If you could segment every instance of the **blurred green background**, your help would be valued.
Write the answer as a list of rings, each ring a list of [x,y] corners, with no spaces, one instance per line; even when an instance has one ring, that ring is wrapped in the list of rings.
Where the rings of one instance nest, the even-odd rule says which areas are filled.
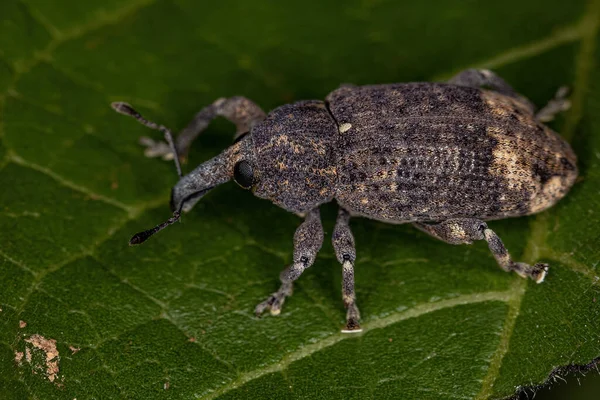
[[[308,1],[75,0],[1,0],[0,5],[0,341],[0,397],[8,399],[163,398],[345,398],[486,399],[513,396],[518,387],[539,386],[558,365],[586,364],[600,355],[600,321],[598,271],[600,260],[600,112],[599,30],[600,1],[394,1],[390,0]],[[321,99],[341,83],[364,84],[445,79],[468,67],[492,68],[540,107],[564,84],[572,88],[572,109],[550,124],[572,143],[579,158],[580,179],[566,199],[539,215],[490,223],[516,260],[551,263],[548,279],[540,286],[499,270],[485,243],[451,247],[410,228],[357,219],[351,223],[357,244],[356,286],[364,333],[356,337],[340,334],[345,314],[340,297],[341,272],[327,237],[317,262],[298,281],[279,317],[255,318],[253,308],[278,286],[278,273],[291,260],[293,232],[301,220],[229,183],[215,190],[177,224],[136,249],[126,246],[130,235],[169,218],[168,197],[176,178],[172,164],[143,157],[138,136],[161,136],[110,110],[109,103],[118,100],[130,102],[147,116],[178,131],[202,107],[223,96],[245,95],[267,110],[300,99]],[[218,119],[194,145],[186,171],[231,144],[233,125]],[[577,379],[539,391],[535,398],[576,398]],[[581,389],[590,400],[598,397],[598,374],[592,372]],[[321,210],[327,235],[332,231],[337,208],[332,203]],[[40,337],[46,340],[40,349],[31,340]]]
[[[558,379],[548,386],[536,391],[527,391],[521,394],[520,399],[527,399],[534,398],[544,400],[560,400],[564,399],[577,400],[588,400],[596,399],[600,391],[600,375],[595,371],[591,371],[588,375],[584,375],[577,373],[563,377],[563,379]]]

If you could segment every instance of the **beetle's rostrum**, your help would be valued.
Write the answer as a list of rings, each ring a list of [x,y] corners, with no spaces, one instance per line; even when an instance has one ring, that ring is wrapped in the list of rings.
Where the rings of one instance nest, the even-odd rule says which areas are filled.
[[[336,200],[340,211],[332,236],[333,246],[343,274],[342,293],[348,316],[344,332],[358,332],[360,316],[354,290],[355,242],[348,223],[352,216],[361,216],[389,223],[409,223],[434,237],[451,244],[469,244],[476,240],[485,240],[501,268],[542,283],[549,268],[545,263],[531,265],[513,261],[501,240],[483,221],[534,214],[552,206],[568,192],[577,177],[577,159],[569,144],[542,122],[568,107],[564,90],[558,91],[557,98],[536,114],[532,104],[491,71],[470,69],[459,74],[446,83],[414,83],[360,86],[345,85],[329,94],[325,101],[310,100],[282,106],[266,114],[254,103],[243,97],[222,98],[200,111],[174,142],[168,129],[145,119],[126,103],[113,103],[115,109],[165,134],[166,144],[143,138],[148,155],[174,159],[180,172],[179,159],[185,157],[192,142],[216,116],[224,116],[237,126],[235,144],[181,178],[172,190],[171,207],[174,214],[168,221],[134,236],[129,243],[138,244],[179,219],[180,211],[188,211],[211,189],[232,179],[241,186],[285,209],[303,216],[304,221],[295,232],[293,262],[280,274],[281,288],[256,307],[257,316],[266,310],[278,315],[286,297],[292,294],[292,283],[314,262],[324,237],[318,206]]]

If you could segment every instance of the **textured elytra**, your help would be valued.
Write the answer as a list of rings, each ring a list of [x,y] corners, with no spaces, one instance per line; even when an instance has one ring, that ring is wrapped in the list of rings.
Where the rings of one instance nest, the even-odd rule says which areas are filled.
[[[338,123],[350,125],[334,145],[339,178],[336,196],[341,205],[357,214],[390,222],[431,221],[467,217],[487,220],[529,214],[551,206],[568,191],[577,176],[576,157],[568,144],[548,128],[535,120],[533,112],[517,100],[498,93],[453,85],[421,83],[340,88],[328,96],[329,106]]]

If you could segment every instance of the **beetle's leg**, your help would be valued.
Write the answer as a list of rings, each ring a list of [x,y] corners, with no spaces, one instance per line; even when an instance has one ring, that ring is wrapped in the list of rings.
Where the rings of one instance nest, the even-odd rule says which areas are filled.
[[[550,100],[546,106],[545,106],[536,113],[536,117],[539,121],[544,122],[548,122],[553,120],[555,116],[559,113],[567,110],[570,108],[571,104],[570,100],[567,97],[569,93],[569,88],[566,86],[561,86],[557,91],[553,99]]]
[[[315,208],[308,213],[303,223],[297,229],[294,236],[294,248],[293,263],[281,272],[280,277],[282,284],[278,291],[274,293],[266,300],[256,306],[255,311],[257,316],[261,314],[266,310],[270,310],[271,314],[275,315],[279,314],[286,297],[292,295],[293,283],[301,274],[304,270],[308,268],[313,264],[317,254],[321,247],[323,242],[324,234],[320,216],[319,209]]]
[[[261,121],[265,118],[265,113],[260,107],[250,100],[244,97],[238,96],[228,98],[220,98],[196,114],[191,122],[178,134],[175,142],[177,150],[181,157],[186,156],[194,139],[198,137],[201,132],[205,130],[213,119],[219,116],[223,116],[236,125],[236,133],[235,138],[248,131],[257,123]],[[173,155],[167,144],[161,141],[155,141],[146,137],[142,137],[139,142],[146,147],[145,154],[148,157],[161,157],[164,159],[172,159]]]
[[[465,218],[447,220],[438,224],[413,223],[414,226],[436,238],[451,244],[469,244],[476,240],[486,240],[491,251],[500,267],[506,271],[514,271],[522,277],[530,277],[538,283],[543,282],[548,270],[548,265],[543,263],[538,263],[532,266],[525,263],[513,261],[503,243],[496,233],[489,229],[486,223],[477,219]]]
[[[354,266],[356,255],[354,238],[349,226],[350,214],[345,210],[340,207],[332,238],[333,246],[338,260],[342,265],[342,297],[347,311],[345,328],[342,333],[358,332],[362,331],[359,324],[360,314],[356,302],[354,286]]]
[[[499,93],[516,99],[525,104],[532,114],[535,112],[535,107],[531,101],[516,92],[507,82],[492,71],[485,69],[469,69],[462,71],[450,79],[448,83],[457,85],[483,89],[488,88]]]

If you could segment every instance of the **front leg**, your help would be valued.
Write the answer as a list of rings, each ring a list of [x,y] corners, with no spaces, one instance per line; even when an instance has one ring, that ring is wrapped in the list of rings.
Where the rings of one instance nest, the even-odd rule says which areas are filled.
[[[315,208],[307,214],[304,221],[297,229],[294,236],[294,249],[293,264],[289,266],[281,272],[280,277],[281,285],[278,291],[272,294],[268,299],[256,306],[255,311],[257,317],[266,310],[270,310],[272,315],[278,315],[284,302],[286,297],[292,295],[293,286],[293,282],[301,275],[304,270],[308,268],[314,263],[316,256],[322,245],[324,237],[323,229],[320,216],[319,209]]]
[[[184,158],[187,154],[192,143],[199,135],[203,131],[207,128],[212,120],[219,116],[224,117],[236,125],[236,133],[235,138],[248,131],[257,123],[263,120],[266,115],[260,107],[250,100],[244,97],[238,96],[228,98],[221,98],[204,108],[194,116],[193,120],[178,134],[175,141],[176,149],[180,156]],[[146,147],[145,154],[148,157],[161,157],[164,159],[172,159],[173,155],[169,147],[165,142],[159,141],[155,141],[146,137],[142,137],[139,142]]]
[[[338,260],[342,265],[342,296],[347,312],[345,329],[342,330],[343,333],[353,333],[362,331],[359,324],[360,317],[360,313],[356,304],[356,298],[354,286],[354,265],[356,258],[355,243],[354,238],[349,226],[350,213],[340,207],[332,238],[333,246]]]
[[[539,283],[543,282],[548,270],[548,265],[543,263],[538,263],[533,266],[522,262],[514,262],[503,243],[496,233],[489,229],[486,223],[480,220],[471,218],[459,218],[445,221],[437,224],[413,223],[414,226],[436,238],[451,244],[469,244],[476,240],[486,240],[489,248],[501,268],[507,272],[514,271],[519,275],[524,278],[528,277]]]

